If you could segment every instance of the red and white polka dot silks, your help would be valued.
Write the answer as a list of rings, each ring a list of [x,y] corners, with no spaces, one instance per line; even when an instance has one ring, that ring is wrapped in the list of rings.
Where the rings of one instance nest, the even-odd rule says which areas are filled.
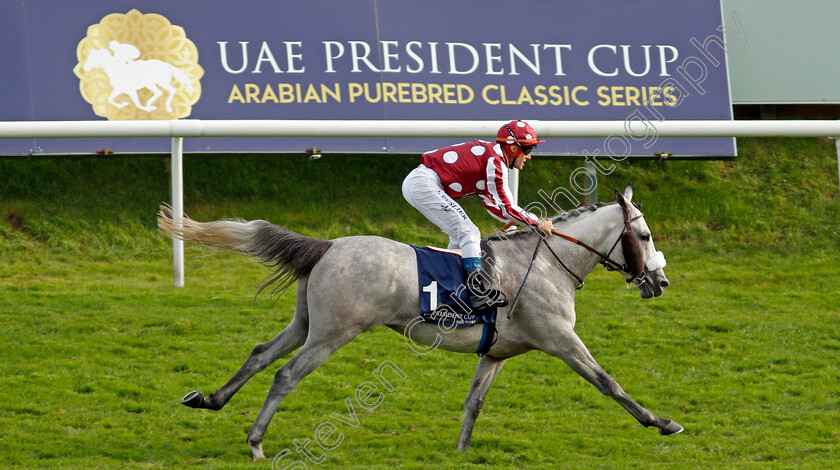
[[[512,221],[520,225],[536,226],[539,220],[535,215],[522,209],[512,201],[508,184],[508,159],[503,155],[499,143],[476,140],[424,153],[421,160],[422,164],[433,170],[439,175],[444,191],[454,199],[478,194],[488,212],[500,221]]]

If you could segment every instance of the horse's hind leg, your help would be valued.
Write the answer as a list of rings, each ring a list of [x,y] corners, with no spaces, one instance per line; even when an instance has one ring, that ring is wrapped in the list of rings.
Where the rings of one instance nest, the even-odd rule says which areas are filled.
[[[295,318],[281,333],[268,342],[257,345],[253,350],[250,356],[231,379],[210,396],[206,397],[199,391],[195,390],[182,397],[182,404],[194,408],[202,408],[214,410],[221,410],[238,390],[255,375],[263,370],[278,359],[286,355],[304,343],[307,335],[307,325]]]
[[[179,91],[167,83],[159,83],[158,85],[165,89],[168,95],[165,104],[166,110],[171,113],[173,109],[171,105],[175,95]]]
[[[270,341],[256,346],[249,357],[234,376],[224,385],[208,397],[197,391],[190,392],[182,398],[182,403],[187,406],[195,408],[203,408],[215,410],[220,410],[247,381],[275,361],[304,344],[307,339],[309,319],[306,294],[308,278],[301,278],[298,282],[296,309],[295,315],[292,321],[283,331]]]
[[[676,422],[658,417],[632,399],[608,373],[597,363],[578,336],[573,332],[563,335],[562,343],[558,343],[558,351],[545,351],[560,358],[579,374],[591,383],[602,393],[614,399],[620,404],[645,427],[656,426],[662,435],[672,435],[683,431],[683,427]]]
[[[301,350],[275,374],[275,378],[267,397],[248,435],[247,440],[255,459],[265,458],[262,446],[263,438],[269,424],[281,402],[300,382],[304,378],[318,367],[334,352],[352,340],[361,330],[356,331],[337,331],[314,338],[311,334]]]
[[[475,421],[480,411],[486,396],[495,378],[502,367],[506,359],[497,359],[485,355],[480,359],[465,402],[465,413],[461,432],[457,444],[456,449],[461,451],[465,450],[469,445]]]
[[[151,105],[164,93],[158,88],[155,84],[145,87],[154,93],[147,101],[143,109],[147,111],[152,111],[158,108]],[[171,106],[167,104],[167,110],[171,112]]]

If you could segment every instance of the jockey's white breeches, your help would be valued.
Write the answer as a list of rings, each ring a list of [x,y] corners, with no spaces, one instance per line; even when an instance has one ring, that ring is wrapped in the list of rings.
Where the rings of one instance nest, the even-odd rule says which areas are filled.
[[[472,222],[459,204],[445,193],[439,177],[435,171],[422,164],[409,173],[403,183],[402,190],[405,200],[418,210],[430,221],[436,225],[450,237],[448,249],[462,249],[462,258],[473,258],[480,257],[480,248],[481,234],[479,228]]]

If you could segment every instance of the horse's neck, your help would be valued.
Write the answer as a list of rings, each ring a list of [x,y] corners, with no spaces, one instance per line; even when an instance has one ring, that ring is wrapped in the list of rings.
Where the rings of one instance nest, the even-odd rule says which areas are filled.
[[[558,230],[581,240],[585,242],[594,248],[601,249],[606,246],[607,251],[615,240],[609,239],[619,232],[623,226],[623,219],[621,207],[617,205],[612,205],[603,207],[591,212],[583,214],[575,218],[570,219],[568,223],[561,225],[563,230]]]
[[[125,72],[128,65],[113,59],[102,62],[102,66],[108,76],[111,77],[119,75]]]
[[[112,59],[104,60],[100,63],[102,68],[109,77],[115,73],[118,66],[118,63]]]

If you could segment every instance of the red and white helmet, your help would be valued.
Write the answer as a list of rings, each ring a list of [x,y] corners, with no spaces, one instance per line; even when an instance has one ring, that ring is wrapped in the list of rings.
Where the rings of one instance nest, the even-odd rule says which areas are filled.
[[[540,143],[544,143],[546,140],[539,140],[535,131],[527,122],[520,120],[514,120],[502,126],[497,134],[497,142],[505,144],[517,144],[521,147],[528,146],[534,146]]]

